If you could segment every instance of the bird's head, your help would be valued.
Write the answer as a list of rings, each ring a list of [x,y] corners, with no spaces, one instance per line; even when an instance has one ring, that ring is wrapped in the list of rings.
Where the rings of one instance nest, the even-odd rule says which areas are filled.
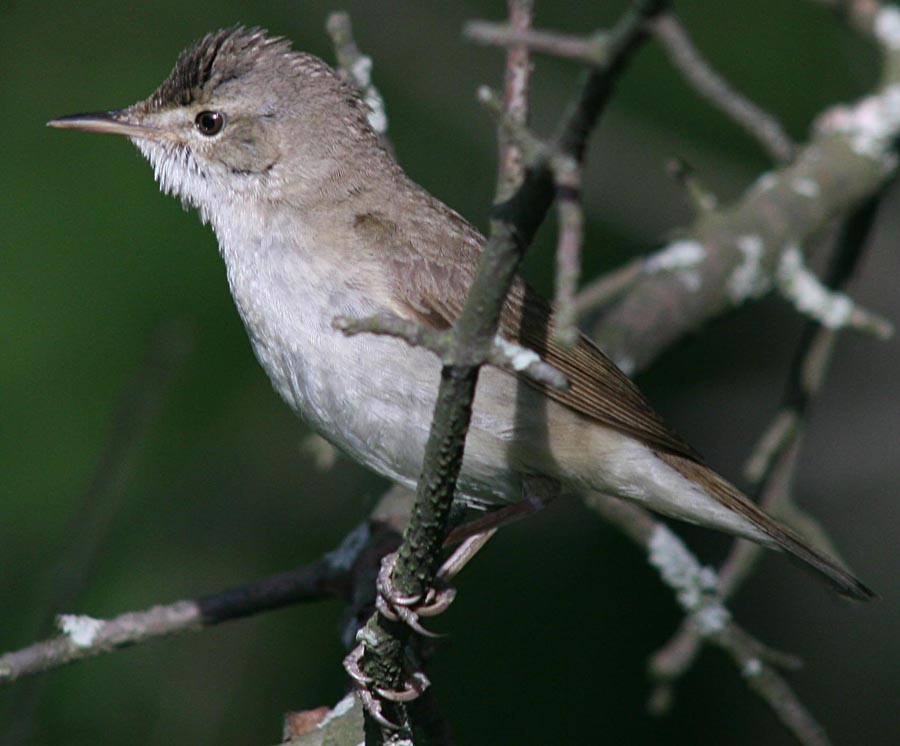
[[[292,51],[286,39],[268,36],[264,30],[237,27],[209,34],[182,53],[169,77],[144,101],[123,109],[62,117],[48,123],[52,127],[128,136],[149,160],[163,191],[178,195],[186,205],[198,207],[206,220],[221,205],[233,204],[236,200],[303,200],[303,196],[323,191],[348,175],[348,163],[365,163],[368,149],[379,150],[377,138],[367,121],[367,108],[354,91],[329,66],[313,55]]]

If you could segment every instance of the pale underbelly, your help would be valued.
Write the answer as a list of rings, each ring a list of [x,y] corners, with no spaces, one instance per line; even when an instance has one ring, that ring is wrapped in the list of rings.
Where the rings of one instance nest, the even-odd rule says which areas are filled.
[[[253,338],[255,352],[279,394],[317,432],[357,460],[389,479],[414,487],[420,474],[426,440],[429,434],[440,377],[440,365],[435,355],[420,349],[413,349],[400,340],[383,337],[336,337],[328,331],[320,337],[315,357],[277,351]],[[495,369],[483,369],[480,379],[458,487],[460,494],[474,502],[509,502],[522,498],[521,424],[517,427],[517,395],[532,400],[535,394],[519,390],[515,378]],[[535,430],[533,421],[526,430]]]

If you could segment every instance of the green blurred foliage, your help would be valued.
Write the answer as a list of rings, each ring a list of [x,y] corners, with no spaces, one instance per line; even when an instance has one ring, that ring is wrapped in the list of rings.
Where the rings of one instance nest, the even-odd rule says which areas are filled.
[[[0,3],[0,133],[4,163],[0,177],[0,558],[0,649],[14,649],[47,633],[53,573],[83,538],[72,525],[113,431],[113,417],[132,408],[128,383],[142,369],[161,328],[175,328],[191,348],[134,452],[113,520],[101,538],[85,589],[67,610],[104,616],[211,591],[313,560],[361,519],[386,484],[346,460],[329,472],[316,472],[300,445],[308,432],[276,397],[253,357],[229,296],[213,235],[173,200],[159,195],[146,164],[127,142],[45,129],[44,122],[60,114],[125,106],[147,95],[168,72],[178,51],[206,31],[240,22],[287,35],[299,47],[332,59],[323,22],[334,6],[324,0],[196,3],[22,2]],[[681,743],[776,744],[791,742],[720,654],[709,652],[680,686],[674,713],[656,721],[645,714],[645,659],[677,626],[680,614],[643,559],[618,535],[568,499],[498,537],[460,581],[460,600],[436,626],[451,632],[450,643],[434,661],[431,678],[462,743]],[[335,703],[343,693],[337,603],[296,608],[107,656],[44,677],[30,744],[264,744],[278,741],[282,712]],[[820,512],[872,583],[888,597],[880,609],[850,610],[833,606],[814,584],[778,559],[770,559],[736,604],[739,615],[768,640],[803,654],[809,667],[792,677],[802,696],[842,743],[890,743],[898,721],[888,693],[899,691],[895,554],[878,549],[897,539],[876,516],[898,478],[883,468],[886,441],[854,419],[844,441],[811,443],[833,465],[805,471],[813,487],[852,486],[853,494],[831,494]],[[385,96],[398,157],[416,179],[482,227],[489,209],[495,163],[492,124],[474,100],[476,86],[501,81],[502,55],[462,43],[459,29],[471,16],[502,17],[503,2],[351,1],[339,6],[351,11],[359,44],[375,59],[375,80]],[[658,48],[650,47],[624,79],[590,156],[587,273],[596,274],[657,243],[691,218],[685,198],[663,173],[663,156],[695,157],[702,176],[724,197],[736,195],[768,163],[754,143],[685,86]],[[725,3],[695,0],[678,3],[698,45],[740,88],[777,114],[801,141],[815,114],[834,101],[856,98],[875,80],[873,51],[813,4],[794,0]],[[719,320],[666,356],[644,380],[651,397],[732,477],[776,404],[799,322],[785,305],[770,301]],[[867,392],[860,405],[885,427],[889,354],[871,340],[850,340],[832,388]],[[577,68],[560,60],[537,60],[535,127],[546,129],[577,82]],[[540,25],[583,34],[614,19],[624,3],[538,2]],[[552,287],[552,220],[528,261],[527,273],[541,289]],[[661,153],[650,168],[634,174],[610,165],[619,154]],[[20,711],[15,687],[0,691],[0,739]],[[711,558],[725,545],[714,536],[688,532]],[[834,453],[865,446],[846,468]],[[856,530],[841,524],[852,500]]]

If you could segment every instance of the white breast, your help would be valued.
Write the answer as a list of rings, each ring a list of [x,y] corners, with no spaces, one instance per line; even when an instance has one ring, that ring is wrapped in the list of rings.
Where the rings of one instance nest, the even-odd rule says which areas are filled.
[[[366,279],[363,267],[334,261],[334,254],[316,244],[316,232],[311,230],[299,235],[282,231],[272,219],[251,237],[245,230],[239,238],[227,225],[215,225],[232,293],[257,357],[282,398],[324,437],[382,475],[410,486],[417,481],[433,412],[441,368],[436,356],[391,337],[363,334],[349,337],[331,327],[336,316],[360,318],[385,310],[356,288]],[[460,490],[477,499],[509,501],[520,498],[519,477],[507,467],[511,414],[489,417],[476,413],[470,438],[479,447],[468,446]],[[509,381],[511,396],[515,386]]]

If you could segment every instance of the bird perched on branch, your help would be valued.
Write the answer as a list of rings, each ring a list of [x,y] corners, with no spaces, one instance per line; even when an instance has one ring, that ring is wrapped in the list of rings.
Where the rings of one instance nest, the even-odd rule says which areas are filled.
[[[367,108],[354,89],[318,58],[291,50],[289,42],[256,29],[233,28],[208,35],[181,54],[172,73],[149,98],[125,109],[64,117],[49,122],[53,127],[125,135],[149,159],[161,188],[196,209],[215,231],[233,297],[258,359],[281,397],[323,436],[374,471],[411,487],[419,478],[440,376],[440,362],[432,353],[390,336],[346,335],[334,328],[334,318],[391,314],[437,330],[451,328],[462,309],[485,240],[476,228],[409,178],[383,146],[367,120]],[[493,507],[519,501],[530,478],[550,479],[566,490],[609,494],[676,518],[724,531],[791,554],[804,561],[846,596],[865,600],[874,594],[837,562],[767,514],[704,463],[700,456],[664,424],[635,385],[584,335],[571,348],[555,342],[552,306],[518,278],[513,285],[500,320],[500,337],[532,350],[569,379],[565,391],[490,365],[481,369],[457,492],[458,500]]]

